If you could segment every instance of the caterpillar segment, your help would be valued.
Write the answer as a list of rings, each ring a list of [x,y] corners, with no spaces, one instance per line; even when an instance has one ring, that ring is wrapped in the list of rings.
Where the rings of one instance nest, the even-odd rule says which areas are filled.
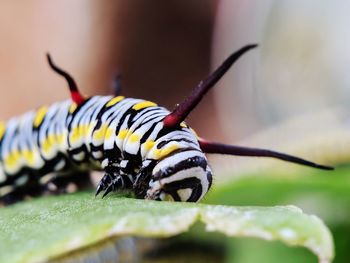
[[[9,203],[26,195],[39,195],[48,189],[48,185],[53,184],[58,188],[66,187],[71,181],[81,185],[89,181],[87,173],[93,170],[105,171],[97,187],[96,196],[103,192],[103,197],[111,192],[124,189],[133,191],[137,198],[195,202],[200,200],[210,189],[212,182],[212,174],[205,153],[214,153],[247,156],[270,157],[322,169],[332,169],[332,167],[321,165],[282,153],[262,149],[233,146],[210,142],[198,137],[195,133],[185,122],[186,118],[204,96],[227,71],[241,55],[256,47],[256,45],[247,45],[227,58],[222,65],[196,87],[190,95],[171,112],[155,103],[140,99],[126,98],[120,95],[120,77],[115,78],[114,85],[115,96],[95,96],[87,98],[81,95],[73,78],[66,72],[55,65],[51,57],[47,55],[49,66],[57,73],[67,80],[72,99],[29,112],[19,117],[11,119],[6,123],[0,123],[0,198],[4,203]]]

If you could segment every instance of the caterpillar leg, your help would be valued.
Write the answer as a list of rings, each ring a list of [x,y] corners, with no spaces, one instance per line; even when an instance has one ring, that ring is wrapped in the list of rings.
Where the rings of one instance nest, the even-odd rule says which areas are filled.
[[[69,192],[68,188],[69,188],[70,185],[74,185],[77,189],[78,190],[82,190],[92,188],[93,185],[88,172],[73,172],[75,173],[71,173],[62,175],[58,175],[51,178],[45,185],[47,191],[52,194],[61,194]]]
[[[35,197],[43,195],[58,194],[63,194],[69,192],[68,189],[70,185],[74,185],[78,190],[88,189],[93,187],[93,185],[88,172],[76,172],[72,173],[66,174],[51,175],[51,177],[49,180],[42,182],[36,180],[32,180],[27,184],[15,188],[10,192],[0,197],[0,204],[7,205],[13,204],[20,201],[30,197]]]
[[[0,206],[3,205],[10,205],[16,203],[25,199],[29,197],[36,197],[41,195],[45,192],[46,188],[39,184],[35,183],[35,184],[26,185],[15,188],[14,190],[0,197]]]
[[[129,178],[121,172],[119,168],[115,167],[111,167],[113,168],[106,169],[106,173],[105,174],[100,181],[97,187],[95,196],[97,196],[100,192],[104,191],[102,198],[104,197],[111,192],[114,191],[125,189],[129,188],[132,184]]]
[[[148,160],[143,163],[143,168],[139,171],[133,184],[134,194],[135,192],[136,197],[141,199],[145,198],[147,191],[149,188],[149,183],[151,179],[151,177],[152,171],[157,162],[155,161],[150,161]]]

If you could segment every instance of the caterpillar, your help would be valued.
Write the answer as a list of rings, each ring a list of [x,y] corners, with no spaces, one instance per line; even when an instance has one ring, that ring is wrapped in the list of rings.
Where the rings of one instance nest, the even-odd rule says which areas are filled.
[[[49,54],[47,55],[48,63],[52,70],[66,79],[70,91],[71,99],[40,108],[0,124],[0,198],[3,203],[10,203],[21,199],[27,195],[40,195],[50,182],[58,186],[79,180],[88,181],[87,172],[94,170],[104,171],[104,175],[97,186],[96,196],[103,192],[103,197],[112,191],[131,190],[137,198],[195,202],[200,200],[208,191],[212,184],[212,173],[205,154],[223,154],[243,156],[270,157],[326,170],[333,169],[332,167],[321,165],[293,156],[269,150],[228,145],[208,141],[200,137],[186,124],[185,119],[207,93],[242,55],[258,45],[252,44],[243,47],[229,56],[218,68],[197,86],[185,100],[170,111],[147,100],[121,97],[118,81],[114,96],[94,96],[86,98],[81,95],[73,78],[66,72],[54,64]]]

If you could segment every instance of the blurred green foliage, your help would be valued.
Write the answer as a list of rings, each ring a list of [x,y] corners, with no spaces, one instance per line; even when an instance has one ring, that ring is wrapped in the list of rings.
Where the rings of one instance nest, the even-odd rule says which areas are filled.
[[[274,172],[273,170],[263,171],[258,174],[244,175],[235,180],[228,180],[224,183],[217,184],[214,189],[203,202],[210,204],[239,205],[247,206],[252,205],[260,205],[264,206],[279,205],[295,205],[301,208],[304,212],[314,214],[323,219],[332,232],[335,244],[335,258],[334,262],[348,262],[350,255],[350,166],[345,165],[336,167],[335,171],[327,172],[307,168],[295,169],[295,173],[288,170],[288,174],[285,178],[282,171]],[[297,248],[290,249],[277,242],[269,243],[256,240],[231,241],[227,240],[228,254],[228,262],[291,262],[315,262],[316,260],[306,249]]]

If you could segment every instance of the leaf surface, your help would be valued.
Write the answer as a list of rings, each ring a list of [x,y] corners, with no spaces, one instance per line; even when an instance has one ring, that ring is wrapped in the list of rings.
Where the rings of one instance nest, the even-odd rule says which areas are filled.
[[[202,222],[208,231],[216,231],[232,237],[254,237],[269,240],[278,240],[288,245],[306,247],[319,257],[320,262],[330,262],[333,257],[333,244],[332,237],[328,229],[318,217],[305,214],[299,209],[293,206],[259,207],[239,207],[173,202],[162,202],[132,199],[118,196],[111,196],[104,199],[94,198],[92,193],[84,193],[41,198],[0,209],[0,262],[35,262],[46,261],[65,254],[69,252],[104,240],[110,237],[126,235],[163,238],[173,236],[188,231],[191,226],[197,222]]]

